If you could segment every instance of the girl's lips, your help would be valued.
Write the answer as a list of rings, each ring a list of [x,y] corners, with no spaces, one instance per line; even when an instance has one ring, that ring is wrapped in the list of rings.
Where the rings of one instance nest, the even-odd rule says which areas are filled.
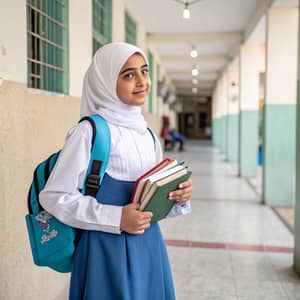
[[[144,89],[143,91],[133,92],[134,95],[140,96],[144,96],[146,93],[146,92]]]

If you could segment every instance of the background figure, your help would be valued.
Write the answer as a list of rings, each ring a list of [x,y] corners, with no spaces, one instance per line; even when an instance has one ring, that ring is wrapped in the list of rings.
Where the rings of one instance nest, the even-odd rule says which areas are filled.
[[[177,141],[179,144],[179,146],[178,151],[182,151],[184,150],[184,146],[185,138],[184,136],[177,133],[176,133],[175,129],[169,129],[168,132],[169,136],[172,138],[174,145]]]
[[[184,149],[185,136],[178,134],[175,129],[171,129],[170,126],[170,122],[169,117],[165,116],[163,116],[162,119],[162,127],[161,136],[164,140],[164,150],[167,151],[168,151],[172,150],[175,146],[178,141],[179,144],[178,151],[183,151]]]

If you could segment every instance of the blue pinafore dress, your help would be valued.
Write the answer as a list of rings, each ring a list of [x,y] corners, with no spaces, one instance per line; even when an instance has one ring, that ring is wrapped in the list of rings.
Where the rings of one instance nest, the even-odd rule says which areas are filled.
[[[83,230],[81,234],[75,251],[71,279],[69,300],[174,300],[175,296],[172,277],[166,249],[160,229],[158,224],[152,224],[150,228],[146,229],[144,234],[134,235],[123,232],[119,235],[97,231],[89,231]],[[117,205],[123,206],[129,203],[132,191],[134,186],[134,182],[117,180],[113,178],[106,173],[101,184],[101,187],[96,196],[97,201],[103,204]]]

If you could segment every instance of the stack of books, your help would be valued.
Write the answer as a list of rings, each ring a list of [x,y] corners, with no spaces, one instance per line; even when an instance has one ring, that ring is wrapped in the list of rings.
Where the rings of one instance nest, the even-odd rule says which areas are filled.
[[[150,223],[154,223],[164,218],[165,218],[176,202],[168,199],[169,193],[177,189],[179,184],[187,180],[191,176],[191,172],[187,170],[187,166],[185,166],[183,161],[178,162],[169,158],[166,158],[137,179],[132,195],[131,202],[140,204],[139,209],[141,211],[150,211],[154,214]]]

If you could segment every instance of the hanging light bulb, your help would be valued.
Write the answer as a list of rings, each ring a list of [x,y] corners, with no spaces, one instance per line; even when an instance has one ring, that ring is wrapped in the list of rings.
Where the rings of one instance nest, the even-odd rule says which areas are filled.
[[[190,55],[192,58],[196,58],[198,55],[197,48],[196,50],[195,46],[192,46],[192,51],[191,49]]]
[[[193,76],[197,76],[199,73],[198,69],[194,66],[192,68],[192,74]]]
[[[191,17],[190,8],[189,10],[190,5],[193,5],[199,2],[204,1],[202,0],[173,0],[173,1],[181,4],[185,4],[184,5],[183,15],[182,15],[184,19],[190,19]]]
[[[192,81],[192,82],[194,85],[198,84],[198,79],[197,78],[193,78]]]
[[[189,3],[186,2],[184,3],[185,7],[183,13],[183,18],[186,19],[190,19],[190,16]]]

